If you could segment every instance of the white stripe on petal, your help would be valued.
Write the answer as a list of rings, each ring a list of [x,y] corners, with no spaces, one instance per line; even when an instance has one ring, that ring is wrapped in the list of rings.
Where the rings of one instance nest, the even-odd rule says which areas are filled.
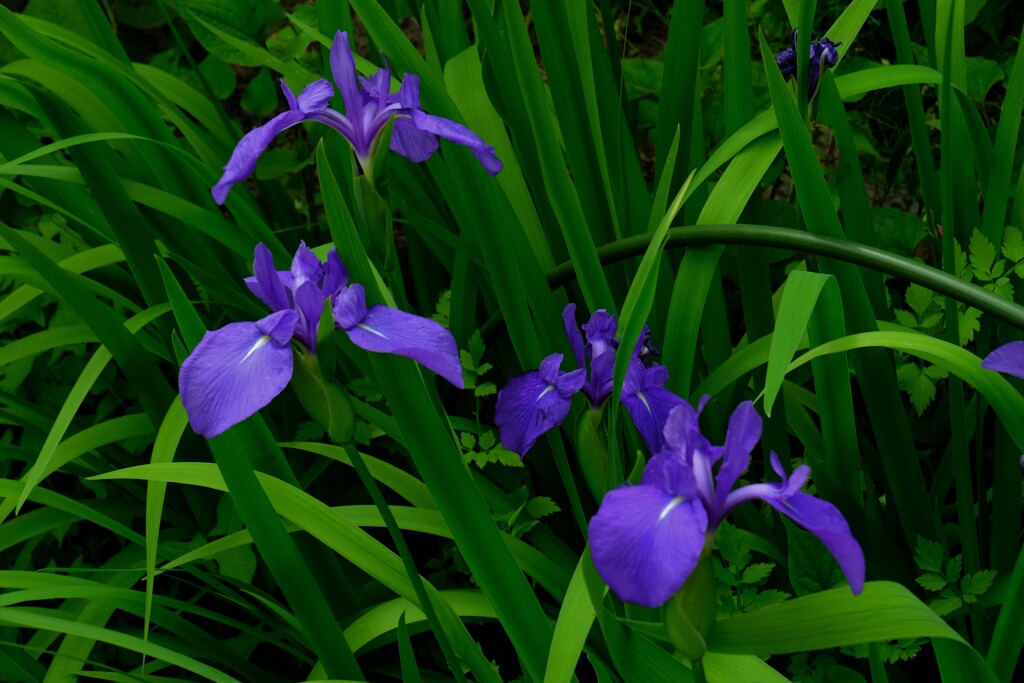
[[[360,323],[356,326],[359,328],[369,332],[379,337],[385,339],[389,339],[386,335],[368,326]]]
[[[253,345],[245,355],[239,362],[240,364],[244,362],[255,352],[264,345],[270,341],[271,341],[271,337],[268,335],[264,335],[259,338]]]
[[[685,500],[682,496],[677,496],[670,501],[663,509],[659,515],[657,521],[660,522],[677,506]]]

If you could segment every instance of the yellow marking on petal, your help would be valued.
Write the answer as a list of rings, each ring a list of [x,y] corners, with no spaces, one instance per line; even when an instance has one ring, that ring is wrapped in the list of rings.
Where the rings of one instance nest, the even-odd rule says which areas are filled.
[[[642,392],[637,392],[636,395],[643,404],[650,414],[654,414],[646,398]]]
[[[256,351],[271,340],[271,337],[268,335],[264,335],[259,338],[241,360],[240,363],[244,362]]]
[[[660,522],[677,506],[685,500],[684,497],[678,496],[670,501],[660,513],[657,521]]]
[[[388,339],[388,337],[382,333],[364,324],[360,323],[361,324],[357,324],[357,327],[373,334],[384,339]]]
[[[541,398],[542,398],[548,393],[554,389],[554,385],[549,384],[536,399],[535,402],[539,402]]]

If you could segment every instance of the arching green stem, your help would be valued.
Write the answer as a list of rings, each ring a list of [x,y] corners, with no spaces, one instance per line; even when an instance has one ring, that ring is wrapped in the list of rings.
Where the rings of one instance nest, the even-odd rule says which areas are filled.
[[[758,225],[728,224],[677,227],[670,230],[666,248],[734,244],[769,247],[793,250],[836,259],[902,278],[976,308],[1024,331],[1024,308],[963,280],[917,261],[855,242],[814,235],[801,230]],[[649,235],[636,235],[598,248],[598,256],[602,264],[606,265],[644,253],[650,239]],[[572,262],[563,262],[548,272],[547,277],[550,287],[555,288],[562,286],[574,278]]]

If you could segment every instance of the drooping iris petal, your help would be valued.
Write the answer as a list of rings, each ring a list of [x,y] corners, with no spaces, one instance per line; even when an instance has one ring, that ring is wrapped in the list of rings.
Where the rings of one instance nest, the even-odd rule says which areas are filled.
[[[259,157],[277,134],[292,126],[299,124],[306,119],[306,113],[290,110],[276,116],[265,124],[250,131],[238,142],[224,170],[222,177],[211,189],[211,193],[216,203],[220,205],[224,203],[231,187],[251,175],[255,169]]]
[[[252,415],[265,406],[287,386],[293,372],[293,353],[289,343],[299,316],[292,310],[282,310],[255,322],[243,322],[230,324],[218,330],[207,332],[183,364],[179,376],[179,391],[190,422],[196,432],[207,438],[215,436]]]
[[[762,428],[762,420],[751,401],[744,401],[735,409],[730,417],[723,453],[722,463],[716,477],[716,493],[718,501],[722,504],[740,476],[748,467],[750,454],[761,438]]]
[[[397,117],[393,125],[390,146],[391,150],[415,163],[420,163],[429,159],[439,146],[437,136],[420,130],[409,117]]]
[[[847,580],[854,594],[859,594],[863,589],[865,577],[865,562],[862,549],[852,534],[846,521],[839,510],[833,504],[802,492],[797,492],[789,496],[763,496],[764,500],[775,509],[818,537],[837,561]]]
[[[409,112],[412,121],[420,131],[432,134],[458,144],[468,147],[487,172],[491,175],[495,175],[502,169],[503,165],[496,155],[493,147],[488,145],[472,131],[465,126],[445,118],[427,114],[419,109],[414,109]]]
[[[558,369],[563,359],[561,354],[552,354],[542,361],[541,368],[513,378],[499,391],[495,414],[495,423],[498,427],[501,443],[507,449],[524,456],[541,435],[562,423],[568,414],[571,404],[571,396],[579,390],[585,379],[585,370],[579,369],[565,374]]]
[[[275,267],[271,253],[265,244],[261,242],[255,248],[253,268],[254,276],[245,279],[245,283],[253,294],[262,301],[274,312],[290,308],[292,304],[286,291],[279,274]]]
[[[630,361],[622,391],[621,401],[629,413],[634,424],[652,453],[660,452],[663,441],[663,430],[672,409],[686,402],[663,386],[668,376],[667,368],[659,365],[648,367],[638,358],[632,357]]]
[[[655,485],[624,486],[606,494],[597,513],[589,523],[589,538],[594,564],[600,575],[620,599],[649,607],[658,607],[678,591],[696,566],[704,546],[707,521],[705,510],[699,501],[676,496]]]
[[[375,305],[367,309],[365,305],[365,294],[361,285],[355,284],[344,289],[335,297],[334,312],[336,323],[341,326],[355,345],[370,351],[398,354],[405,356],[434,371],[460,389],[464,387],[461,365],[457,345],[451,332],[435,321],[382,305]]]
[[[328,81],[324,80],[315,81],[305,87],[297,98],[282,79],[280,83],[290,109],[276,116],[262,126],[255,128],[244,136],[236,146],[220,180],[210,191],[217,204],[223,204],[231,187],[251,175],[255,169],[258,159],[276,135],[288,128],[316,116],[326,108],[333,93],[333,89]]]
[[[999,347],[992,351],[982,362],[982,367],[991,370],[1006,373],[1024,379],[1024,341],[1014,341]]]

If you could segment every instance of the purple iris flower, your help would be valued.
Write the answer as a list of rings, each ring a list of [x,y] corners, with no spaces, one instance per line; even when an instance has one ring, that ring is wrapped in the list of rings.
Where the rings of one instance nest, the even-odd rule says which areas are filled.
[[[838,47],[843,44],[825,38],[810,45],[810,70],[808,82],[808,96],[812,97],[817,90],[822,68],[831,68],[836,66],[839,58]],[[797,76],[797,29],[793,29],[791,33],[793,47],[782,50],[777,56],[776,62],[784,76]]]
[[[468,147],[491,176],[496,174],[503,168],[494,151],[466,126],[444,118],[425,113],[420,106],[418,75],[405,73],[399,91],[390,94],[391,72],[387,65],[368,78],[357,77],[347,33],[337,32],[330,51],[330,66],[346,110],[344,115],[328,107],[335,90],[328,80],[319,80],[310,84],[296,97],[282,79],[281,86],[290,109],[244,135],[235,148],[220,180],[211,191],[217,204],[223,204],[232,185],[245,179],[254,171],[258,158],[277,134],[304,121],[317,121],[333,127],[349,141],[363,170],[370,168],[383,131],[390,120],[395,117],[389,148],[414,162],[425,161],[439,148],[439,137]]]
[[[780,476],[782,482],[751,484],[732,490],[742,473],[747,469],[750,453],[761,437],[762,420],[749,401],[740,404],[731,416],[724,446],[712,446],[698,429],[699,411],[685,402],[672,410],[664,427],[664,448],[647,463],[640,485],[627,485],[608,492],[589,525],[589,537],[594,563],[602,578],[622,600],[657,608],[679,591],[696,566],[720,522],[733,507],[747,500],[759,498],[804,528],[816,535],[837,560],[855,595],[863,589],[865,569],[864,555],[841,513],[832,504],[800,491],[809,476],[810,468],[802,465],[787,477],[774,451],[770,457],[773,470]]]
[[[618,325],[615,316],[602,309],[595,312],[583,327],[586,343],[577,325],[575,316],[576,306],[570,302],[563,311],[563,325],[575,358],[577,369],[566,373],[561,370],[562,354],[553,354],[543,360],[539,369],[511,379],[498,394],[495,419],[503,446],[524,456],[541,435],[562,423],[569,412],[572,395],[582,391],[593,408],[599,408],[612,393],[615,353],[620,341],[614,336]],[[648,343],[649,331],[646,327],[630,359],[620,398],[649,449],[655,452],[660,450],[663,426],[671,410],[685,401],[664,387],[668,375],[665,367],[650,362],[648,358],[658,352]]]
[[[464,387],[457,345],[451,333],[437,322],[382,305],[366,306],[364,290],[360,284],[349,284],[347,270],[332,247],[325,264],[302,242],[295,254],[289,271],[276,271],[269,249],[262,242],[255,248],[254,276],[245,279],[250,291],[269,307],[273,313],[258,321],[233,323],[207,333],[181,366],[178,389],[194,430],[209,439],[254,414],[285,389],[293,374],[293,339],[309,354],[315,355],[318,329],[325,303],[331,298],[334,327],[343,329],[354,344],[366,350],[403,355],[436,372],[460,389]]]

